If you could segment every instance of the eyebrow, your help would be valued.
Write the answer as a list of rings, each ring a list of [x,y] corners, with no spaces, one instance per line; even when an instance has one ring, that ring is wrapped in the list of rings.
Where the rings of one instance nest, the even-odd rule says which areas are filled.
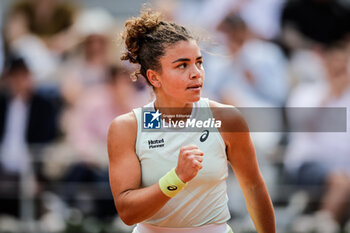
[[[173,63],[186,61],[190,61],[190,59],[188,58],[180,58],[172,62]],[[197,60],[202,59],[202,56],[200,56],[195,59]]]

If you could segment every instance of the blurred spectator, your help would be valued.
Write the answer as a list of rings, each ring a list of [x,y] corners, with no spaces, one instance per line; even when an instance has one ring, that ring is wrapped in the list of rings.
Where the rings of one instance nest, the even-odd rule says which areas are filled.
[[[289,0],[283,10],[282,17],[283,41],[291,49],[300,48],[311,47],[318,44],[322,44],[326,45],[342,39],[350,33],[350,11],[349,4],[345,4],[345,1],[335,0]]]
[[[69,203],[78,208],[85,214],[96,213],[98,217],[104,217],[115,213],[114,206],[109,190],[108,183],[106,140],[107,131],[109,124],[113,118],[124,111],[122,104],[118,105],[120,99],[116,100],[112,91],[114,82],[114,77],[119,77],[122,73],[119,69],[115,70],[115,75],[109,74],[109,68],[111,61],[110,51],[109,47],[112,41],[110,36],[114,26],[114,19],[105,9],[97,8],[91,8],[83,11],[79,14],[73,27],[79,36],[82,45],[77,50],[72,52],[60,70],[61,86],[61,90],[66,104],[62,120],[62,129],[66,135],[66,142],[73,147],[72,156],[74,161],[69,166],[62,178],[64,182],[68,182],[68,187],[63,190],[64,197],[68,198]],[[91,184],[91,188],[87,190],[78,186],[76,182],[80,182],[83,184]],[[94,195],[89,190],[100,190],[105,196]],[[121,91],[129,91],[131,90],[121,84],[126,89]],[[87,197],[95,200],[84,201]]]
[[[108,158],[106,149],[107,133],[109,125],[116,116],[129,112],[134,108],[146,104],[148,100],[143,92],[138,91],[130,79],[130,74],[124,68],[112,66],[108,71],[108,82],[102,85],[95,86],[84,92],[75,106],[70,117],[65,119],[66,125],[67,140],[74,147],[75,161],[68,171],[64,180],[69,183],[72,182],[92,182],[100,191],[109,190],[108,181]],[[115,211],[113,200],[109,192],[105,193],[111,199],[101,200],[97,200],[91,209],[86,208],[87,204],[80,205],[74,197],[83,191],[73,183],[71,186],[66,192],[73,205],[78,206],[86,215],[95,208],[98,216],[114,215]]]
[[[304,49],[300,50],[297,50],[292,53],[290,57],[290,70],[292,78],[291,85],[293,88],[299,85],[304,84],[318,84],[326,81],[326,76],[327,76],[325,68],[320,56],[319,55],[318,49]]]
[[[287,67],[287,60],[279,47],[272,43],[255,38],[241,17],[231,12],[220,24],[218,28],[226,36],[225,43],[226,47],[229,52],[229,56],[223,57],[217,56],[213,56],[209,59],[205,58],[206,80],[204,87],[205,95],[225,103],[240,107],[283,107],[289,90],[289,77]],[[281,137],[281,133],[258,132],[251,134],[252,138],[259,154],[265,155],[271,151],[279,142]],[[283,123],[282,110],[277,109],[276,113],[269,118],[270,122],[277,128],[281,128]],[[256,123],[259,119],[254,116],[252,118]]]
[[[67,104],[73,106],[82,94],[91,87],[105,83],[107,75],[106,73],[109,62],[109,51],[108,49],[111,43],[110,35],[114,22],[113,17],[105,10],[97,8],[98,9],[91,9],[83,11],[78,17],[74,27],[76,31],[82,39],[82,51],[72,55],[72,57],[68,59],[61,71],[61,87],[63,96]]]
[[[4,60],[4,53],[3,38],[2,34],[1,32],[0,41],[0,74],[1,74],[3,70]],[[2,15],[0,11],[0,30],[3,31],[2,28]]]
[[[320,201],[319,211],[313,217],[318,224],[311,226],[328,229],[327,232],[337,232],[337,223],[343,223],[346,219],[349,208],[350,184],[350,143],[350,128],[348,123],[345,133],[339,132],[335,133],[329,132],[299,133],[294,133],[291,135],[290,142],[287,149],[285,163],[286,168],[292,182],[302,187],[308,186],[321,188],[317,191]],[[326,82],[312,83],[303,83],[296,87],[292,93],[287,106],[294,107],[347,107],[347,122],[349,122],[350,94],[349,49],[343,44],[335,44],[320,52],[321,58],[326,71]],[[315,116],[311,119],[304,119],[313,122],[321,120],[322,116]],[[336,123],[329,119],[326,124],[331,125]],[[303,219],[299,219],[295,226],[302,224]]]
[[[28,145],[41,143],[42,144],[47,143],[53,140],[57,134],[57,126],[56,122],[57,116],[57,111],[53,104],[37,93],[34,88],[32,74],[24,60],[22,58],[12,57],[6,63],[3,81],[3,88],[0,93],[0,140],[1,144],[0,163],[0,171],[3,175],[1,178],[11,177],[11,180],[16,180],[19,174],[28,168],[31,159],[29,154]],[[16,208],[4,204],[9,200],[2,200],[1,209],[5,210],[6,205],[11,210],[17,212]],[[10,191],[2,188],[1,188],[0,192]],[[11,194],[18,195],[18,192]]]
[[[55,71],[60,62],[62,54],[66,52],[75,45],[74,37],[70,29],[74,18],[74,10],[70,3],[56,0],[22,0],[14,3],[5,19],[4,35],[6,44],[10,52],[18,54],[26,59],[34,74],[34,81],[41,83],[52,79]]]
[[[50,50],[58,52],[63,52],[66,48],[66,46],[71,42],[64,39],[67,39],[64,34],[68,32],[74,21],[75,10],[71,3],[55,0],[22,0],[16,2],[12,7],[9,21],[15,20],[22,17],[22,27],[24,27],[26,31],[37,36],[44,41]],[[13,40],[17,39],[16,37],[22,35],[13,33],[15,34],[11,34],[11,39]]]
[[[286,0],[249,0],[247,4],[241,10],[240,14],[254,34],[261,38],[268,40],[276,39],[280,32],[280,17],[283,5]]]
[[[242,17],[247,24],[249,28],[257,37],[265,39],[273,39],[278,36],[280,29],[279,19],[282,7],[285,0],[205,0],[201,1],[180,1],[179,6],[176,13],[174,13],[176,20],[186,24],[190,23],[214,32],[217,27],[230,12],[234,12],[241,17]],[[218,36],[217,33],[212,36]]]
[[[144,94],[138,91],[130,79],[129,74],[124,68],[113,66],[109,69],[108,82],[102,85],[92,87],[83,94],[77,103],[70,118],[66,118],[67,128],[66,126],[67,138],[75,148],[80,160],[86,162],[87,164],[91,163],[98,164],[102,160],[101,167],[106,168],[107,157],[101,155],[100,151],[106,151],[106,140],[107,132],[110,122],[117,116],[126,113],[139,106],[143,106],[146,102]],[[133,95],[133,99],[129,97]],[[96,117],[96,113],[98,113],[98,117]]]
[[[4,60],[4,53],[3,44],[2,35],[0,38],[0,74],[1,74],[3,70]],[[1,20],[0,23],[1,25]]]
[[[281,50],[274,44],[254,38],[251,32],[241,17],[231,12],[217,28],[226,35],[226,43],[231,55],[230,59],[227,63],[226,69],[217,72],[219,76],[226,77],[222,80],[217,80],[221,85],[220,90],[225,101],[238,106],[251,106],[255,107],[262,106],[271,106],[278,107],[283,105],[288,92],[288,86],[289,82],[287,70],[287,62]]]

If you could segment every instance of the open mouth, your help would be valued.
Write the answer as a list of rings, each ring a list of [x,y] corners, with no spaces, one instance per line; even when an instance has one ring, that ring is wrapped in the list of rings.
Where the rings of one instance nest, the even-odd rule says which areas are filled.
[[[199,85],[194,85],[187,87],[187,89],[192,90],[200,90],[202,87],[202,85],[198,84]]]

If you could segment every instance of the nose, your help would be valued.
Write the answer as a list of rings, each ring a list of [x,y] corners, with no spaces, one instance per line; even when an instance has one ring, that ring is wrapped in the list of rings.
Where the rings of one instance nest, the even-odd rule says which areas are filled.
[[[202,72],[200,68],[199,68],[195,65],[193,65],[193,67],[190,72],[190,79],[197,79],[201,77],[202,76]]]

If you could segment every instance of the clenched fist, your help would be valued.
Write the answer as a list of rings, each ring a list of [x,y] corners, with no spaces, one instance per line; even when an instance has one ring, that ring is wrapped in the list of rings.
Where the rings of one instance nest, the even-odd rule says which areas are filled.
[[[197,174],[202,167],[203,156],[203,152],[199,150],[198,146],[194,145],[190,145],[186,146],[183,146],[180,150],[177,166],[175,170],[176,173],[179,178],[185,183],[193,179]]]

